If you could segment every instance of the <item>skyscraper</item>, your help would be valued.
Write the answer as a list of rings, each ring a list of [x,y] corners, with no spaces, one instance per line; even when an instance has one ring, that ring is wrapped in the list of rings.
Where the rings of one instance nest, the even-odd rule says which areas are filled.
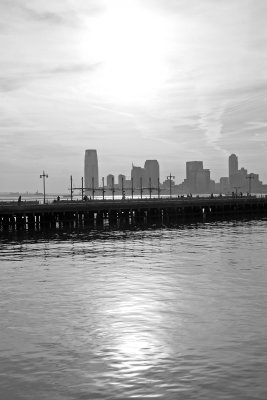
[[[229,157],[229,178],[230,190],[232,190],[236,187],[240,187],[241,186],[239,181],[238,168],[238,159],[236,155],[235,154],[231,154]]]
[[[118,182],[119,188],[122,188],[125,184],[126,176],[122,174],[119,174],[118,177]]]
[[[203,161],[189,161],[187,162],[186,163],[186,178],[188,189],[190,192],[195,193],[197,190],[197,176],[198,172],[203,171]]]
[[[84,172],[85,188],[91,188],[91,189],[100,187],[99,186],[98,167],[97,151],[95,150],[86,150],[85,152],[84,167]],[[86,192],[92,192],[87,190]]]
[[[206,194],[210,192],[210,170],[208,169],[202,169],[201,171],[197,171],[196,176],[196,192],[199,193],[204,193]]]
[[[142,186],[144,186],[144,182],[145,172],[144,168],[140,167],[139,167],[132,165],[131,176],[132,182],[133,180],[133,185],[135,188],[139,188],[141,185],[141,180],[142,182]]]
[[[115,184],[114,175],[110,174],[108,175],[107,176],[107,186],[108,188],[112,188],[114,185]]]
[[[237,174],[238,172],[238,159],[236,155],[235,154],[231,154],[229,157],[229,178],[233,175]]]
[[[157,160],[146,160],[145,163],[144,167],[145,171],[145,181],[144,185],[148,187],[150,187],[149,186],[151,182],[151,187],[157,188],[158,184],[159,176],[159,164]]]

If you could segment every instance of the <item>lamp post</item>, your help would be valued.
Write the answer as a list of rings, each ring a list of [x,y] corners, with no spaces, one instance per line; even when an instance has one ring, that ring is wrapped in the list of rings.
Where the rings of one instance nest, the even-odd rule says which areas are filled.
[[[171,192],[172,178],[176,179],[175,178],[175,176],[173,176],[172,177],[171,172],[169,176],[167,176],[167,180],[171,181],[170,182],[170,199],[171,197]]]
[[[112,198],[114,201],[114,195],[115,191],[114,184],[114,176],[112,176]]]
[[[39,176],[41,177],[39,178],[43,178],[43,197],[44,195],[43,199],[44,205],[45,203],[45,178],[48,178],[48,176],[43,170],[43,174]]]
[[[95,188],[94,187],[94,177],[92,177],[92,197],[94,201]]]
[[[121,188],[122,194],[122,198],[123,200],[125,196],[124,187],[124,179],[122,176],[121,183]]]
[[[72,174],[70,177],[70,182],[71,186],[70,190],[71,194],[71,202],[73,199],[73,183]]]
[[[104,181],[104,177],[102,177],[102,191],[103,201],[105,198],[105,190]]]
[[[131,190],[132,198],[133,200],[134,192],[133,179],[133,177],[131,177]]]
[[[83,181],[84,183],[84,179],[82,176],[81,180],[82,184],[81,190],[82,196],[82,201],[84,198],[84,188]]]

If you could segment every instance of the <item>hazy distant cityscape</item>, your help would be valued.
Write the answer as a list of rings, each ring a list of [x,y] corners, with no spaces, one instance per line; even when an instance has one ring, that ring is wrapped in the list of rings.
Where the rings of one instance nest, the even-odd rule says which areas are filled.
[[[220,178],[219,182],[212,181],[210,169],[204,168],[203,161],[186,161],[186,177],[181,183],[175,184],[175,177],[171,173],[161,183],[160,176],[160,166],[158,160],[146,160],[143,167],[132,164],[130,179],[127,179],[126,175],[122,174],[118,174],[117,181],[114,175],[110,172],[100,183],[98,168],[98,158],[96,150],[85,150],[84,173],[85,190],[88,195],[94,190],[104,187],[110,190],[121,190],[127,193],[135,191],[140,191],[144,193],[156,194],[156,192],[167,193],[171,190],[172,194],[226,194],[267,193],[267,185],[260,181],[258,173],[249,172],[243,167],[239,168],[237,155],[231,154],[228,160],[228,176]]]
[[[90,196],[97,196],[102,195],[101,191],[105,190],[106,195],[114,194],[119,195],[150,195],[150,196],[162,194],[191,195],[212,194],[243,195],[252,193],[257,194],[263,194],[267,193],[267,185],[260,180],[259,174],[252,172],[243,167],[239,168],[238,158],[236,154],[231,154],[228,159],[228,176],[221,177],[217,183],[212,179],[210,169],[204,167],[204,162],[199,160],[186,162],[186,176],[182,182],[176,184],[175,177],[170,170],[169,175],[162,178],[160,175],[160,166],[158,160],[145,160],[144,166],[132,165],[129,175],[121,173],[116,176],[110,172],[106,177],[99,177],[99,167],[97,150],[93,149],[85,150],[84,165],[84,175],[82,179],[82,184],[77,187],[72,186],[72,176],[71,179],[71,187],[66,188],[66,192],[72,190],[72,195],[77,196],[84,194]],[[22,196],[35,196],[42,195],[42,192],[38,191],[34,193],[26,192]],[[0,195],[6,195],[17,196],[22,192],[2,192]]]

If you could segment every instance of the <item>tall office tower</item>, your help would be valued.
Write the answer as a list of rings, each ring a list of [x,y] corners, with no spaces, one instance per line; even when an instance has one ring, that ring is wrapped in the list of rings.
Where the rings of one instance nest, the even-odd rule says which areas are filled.
[[[235,154],[231,154],[229,157],[229,178],[230,190],[232,190],[236,188],[241,186],[239,181],[238,166],[238,159],[236,155]]]
[[[197,192],[197,176],[198,172],[203,171],[203,162],[201,161],[190,161],[186,162],[186,178],[188,189],[189,191],[193,193]]]
[[[235,154],[231,154],[229,157],[229,177],[238,173],[238,158]]]
[[[200,171],[197,171],[196,176],[196,192],[205,194],[210,193],[210,170],[208,169],[204,169]]]
[[[112,188],[114,185],[115,184],[114,175],[110,174],[108,175],[107,176],[107,186],[108,188]]]
[[[86,190],[86,193],[92,193],[92,189],[95,188],[95,189],[99,187],[98,166],[97,151],[95,150],[86,150],[85,152],[84,167],[84,172],[85,188],[91,188],[91,190]]]
[[[122,174],[119,174],[118,177],[118,182],[119,188],[122,188],[122,185],[123,187],[126,179],[126,176]]]
[[[151,180],[151,187],[156,188],[158,187],[159,173],[159,164],[157,160],[146,160],[144,165],[145,175],[145,186],[149,187],[150,183],[150,178]]]
[[[134,188],[140,188],[141,186],[141,181],[142,183],[142,187],[146,186],[145,185],[145,172],[144,168],[135,166],[133,164],[131,172],[131,180],[132,178]]]

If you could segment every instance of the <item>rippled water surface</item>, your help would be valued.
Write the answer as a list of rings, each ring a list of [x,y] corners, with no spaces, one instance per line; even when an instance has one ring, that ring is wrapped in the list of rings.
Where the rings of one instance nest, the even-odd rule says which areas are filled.
[[[267,220],[255,221],[219,222],[168,228],[125,231],[96,231],[35,235],[0,236],[0,271],[1,275],[0,314],[0,398],[4,400],[31,399],[143,399],[147,398],[178,399],[267,399],[267,243]]]

